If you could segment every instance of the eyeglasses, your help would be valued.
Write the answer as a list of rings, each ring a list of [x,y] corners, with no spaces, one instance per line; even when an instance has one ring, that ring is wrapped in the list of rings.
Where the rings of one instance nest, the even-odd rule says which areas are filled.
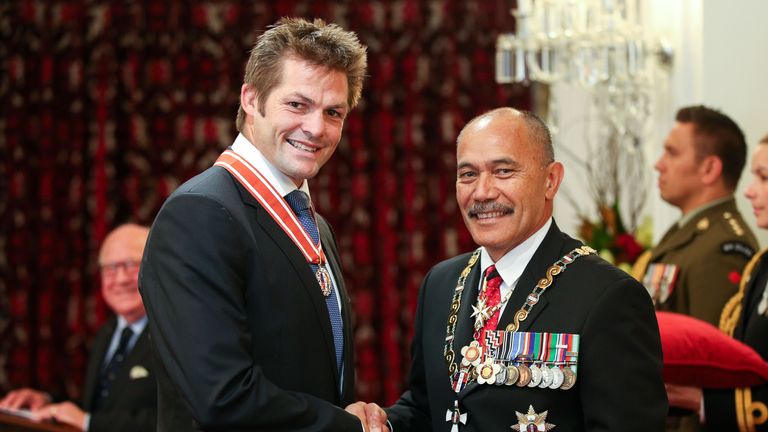
[[[126,260],[117,262],[101,264],[100,269],[104,276],[113,276],[117,274],[119,269],[123,269],[127,273],[132,273],[138,270],[140,265],[140,261],[132,260]]]

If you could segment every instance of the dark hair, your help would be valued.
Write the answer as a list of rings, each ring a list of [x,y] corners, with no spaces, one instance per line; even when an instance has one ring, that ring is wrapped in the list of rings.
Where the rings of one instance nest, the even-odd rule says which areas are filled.
[[[245,70],[244,83],[255,89],[258,95],[259,111],[263,114],[266,101],[272,90],[281,83],[283,60],[291,54],[312,64],[344,72],[348,82],[348,104],[350,109],[354,108],[359,101],[367,66],[366,47],[362,45],[354,32],[344,30],[336,24],[327,24],[319,18],[311,22],[298,18],[282,18],[258,38],[251,52]],[[237,129],[241,131],[245,121],[245,112],[240,106],[236,120]]]
[[[694,127],[694,142],[697,161],[709,156],[716,156],[722,161],[722,175],[725,185],[735,190],[746,161],[747,147],[745,137],[741,129],[731,118],[717,110],[702,105],[683,107],[677,112],[676,121],[682,123],[692,123]]]

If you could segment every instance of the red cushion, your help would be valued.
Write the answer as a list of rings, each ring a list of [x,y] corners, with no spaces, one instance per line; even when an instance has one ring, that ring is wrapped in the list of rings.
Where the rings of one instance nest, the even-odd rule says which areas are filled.
[[[659,311],[657,315],[664,357],[663,372],[665,382],[676,384],[706,388],[725,388],[748,387],[768,382],[768,363],[751,347],[722,333],[718,328],[706,322],[681,314]]]

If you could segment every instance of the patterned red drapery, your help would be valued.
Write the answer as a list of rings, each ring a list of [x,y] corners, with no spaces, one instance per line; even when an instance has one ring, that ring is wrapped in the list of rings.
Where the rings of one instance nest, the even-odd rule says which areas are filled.
[[[373,1],[336,2],[314,1],[136,1],[75,0],[42,2],[17,0],[0,4],[0,177],[3,192],[0,202],[0,391],[21,386],[64,390],[76,398],[82,378],[90,339],[109,313],[100,297],[96,260],[97,248],[111,227],[128,220],[149,224],[167,195],[182,182],[206,168],[235,136],[234,121],[243,69],[249,49],[259,32],[282,16],[320,17],[357,32],[369,49],[369,73],[360,107],[348,118],[345,133],[336,155],[311,183],[315,204],[335,228],[354,304],[359,398],[387,404],[398,397],[407,377],[413,314],[421,277],[436,262],[474,247],[459,215],[454,196],[456,135],[468,118],[500,105],[530,107],[528,89],[496,85],[492,76],[496,34],[512,29],[509,0]]]

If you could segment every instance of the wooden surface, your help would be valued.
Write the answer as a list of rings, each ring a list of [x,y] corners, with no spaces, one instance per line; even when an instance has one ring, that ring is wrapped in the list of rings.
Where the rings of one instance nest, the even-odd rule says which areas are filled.
[[[56,424],[45,422],[35,422],[22,417],[0,412],[0,431],[9,432],[47,431],[48,432],[74,432],[80,430],[71,426],[62,424]]]

